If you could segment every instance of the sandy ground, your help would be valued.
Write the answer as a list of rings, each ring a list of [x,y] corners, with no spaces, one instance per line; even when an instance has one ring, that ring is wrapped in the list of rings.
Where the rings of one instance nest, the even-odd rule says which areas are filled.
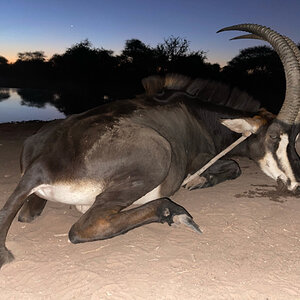
[[[171,198],[190,212],[203,231],[201,236],[183,227],[174,228],[164,224],[150,224],[109,240],[75,245],[68,242],[67,232],[80,215],[75,209],[65,205],[54,203],[48,203],[42,215],[31,224],[20,223],[15,219],[9,232],[6,245],[14,254],[16,259],[10,264],[3,266],[0,272],[0,299],[266,299],[300,299],[300,199],[293,196],[279,197],[275,192],[275,183],[261,172],[254,163],[246,159],[237,159],[243,171],[242,176],[236,180],[223,183],[213,188],[191,191],[181,189]],[[32,122],[21,125],[0,124],[0,205],[2,206],[15,187],[20,175],[18,159],[23,140],[34,131],[37,125]]]

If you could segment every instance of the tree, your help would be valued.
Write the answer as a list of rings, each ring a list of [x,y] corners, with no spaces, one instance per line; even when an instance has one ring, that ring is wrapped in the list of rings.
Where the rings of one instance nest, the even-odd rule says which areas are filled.
[[[146,57],[149,57],[149,55],[152,55],[152,51],[151,47],[146,45],[141,41],[137,39],[129,39],[131,40],[126,40],[124,49],[122,52],[122,56],[131,62],[136,62],[140,60],[142,60]]]
[[[268,46],[255,46],[257,47],[252,47],[241,50],[239,54],[231,60],[228,64],[228,69],[235,69],[236,71],[248,73],[248,74],[255,73],[261,73],[268,74],[282,71],[282,65],[279,58],[277,54],[273,49]]]
[[[89,40],[85,39],[67,49],[65,53],[61,55],[55,54],[49,61],[50,65],[53,67],[55,74],[64,80],[73,81],[90,84],[111,78],[111,73],[116,64],[116,59],[113,55],[113,51],[100,48],[94,48]]]
[[[140,82],[141,79],[151,74],[156,73],[156,69],[157,63],[156,58],[156,54],[155,50],[141,41],[137,39],[131,39],[126,41],[120,57],[120,65],[118,69],[118,74],[122,79],[122,80],[134,82]]]
[[[166,57],[168,61],[173,61],[179,58],[190,56],[197,57],[201,57],[203,61],[206,57],[204,51],[195,51],[197,52],[190,51],[190,42],[184,38],[171,36],[165,39],[164,38],[164,43],[160,44],[158,44],[156,50],[157,48],[158,53]]]
[[[10,67],[12,67],[8,64],[8,60],[4,57],[0,55],[0,79],[7,78],[9,73]],[[2,96],[0,91],[0,99],[7,99],[3,95],[2,93]],[[6,93],[3,94],[6,95]]]
[[[168,38],[164,39],[164,43],[158,44],[155,50],[156,52],[157,59],[160,63],[160,68],[165,72],[175,72],[184,74],[190,76],[204,76],[204,61],[206,58],[205,52],[201,50],[197,51],[190,51],[190,42],[184,38],[171,36]]]
[[[8,62],[8,60],[4,57],[0,55],[0,65],[6,65]]]
[[[160,54],[165,56],[166,57],[168,61],[172,61],[177,58],[179,57],[186,56],[189,49],[189,46],[190,42],[185,39],[178,37],[171,36],[163,40],[165,42],[157,45],[157,50]]]
[[[258,46],[244,49],[223,68],[222,74],[225,79],[231,83],[238,86],[242,89],[246,90],[258,100],[269,110],[275,113],[277,113],[284,98],[285,88],[285,77],[282,64],[276,52],[271,48],[267,46]]]
[[[10,93],[8,88],[0,88],[0,102],[9,98],[10,97]]]
[[[40,85],[43,81],[47,82],[48,80],[50,71],[48,62],[46,62],[46,57],[43,51],[34,51],[32,52],[22,52],[18,53],[18,58],[16,62],[11,66],[11,71],[13,75],[14,80],[16,79],[22,82],[26,82],[34,81],[36,85]]]
[[[34,52],[22,52],[18,53],[18,60],[21,61],[35,61],[44,62],[46,58],[44,51],[36,51]]]

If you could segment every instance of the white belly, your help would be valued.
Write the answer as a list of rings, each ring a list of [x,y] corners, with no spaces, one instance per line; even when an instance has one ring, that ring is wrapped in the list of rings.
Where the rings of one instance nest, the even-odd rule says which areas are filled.
[[[89,205],[89,206],[93,204],[97,195],[99,195],[102,191],[102,186],[94,183],[73,183],[71,184],[59,183],[54,185],[44,184],[38,186],[31,191],[31,193],[34,193],[40,197],[47,200],[57,202],[74,205]]]
[[[69,184],[65,184],[61,183],[59,184],[50,185],[48,184],[43,184],[34,188],[31,192],[31,194],[34,193],[40,197],[49,201],[58,202],[73,205],[75,205],[78,211],[85,213],[91,206],[94,202],[97,195],[101,194],[103,190],[103,186],[99,184],[87,183]],[[160,185],[133,203],[135,205],[141,205],[156,199],[163,197],[160,191],[161,189]]]

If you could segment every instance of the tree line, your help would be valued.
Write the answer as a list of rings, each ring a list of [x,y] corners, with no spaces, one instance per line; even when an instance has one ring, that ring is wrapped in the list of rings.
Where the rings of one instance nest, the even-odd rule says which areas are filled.
[[[285,92],[285,81],[282,65],[275,51],[267,46],[253,47],[241,50],[239,54],[230,61],[222,68],[217,64],[206,63],[206,54],[203,50],[195,51],[190,51],[190,42],[183,38],[171,36],[155,47],[150,46],[137,39],[127,40],[120,55],[114,55],[113,51],[102,48],[96,48],[87,39],[69,47],[63,54],[56,54],[47,60],[43,51],[27,52],[18,52],[18,59],[13,63],[8,63],[7,59],[0,55],[0,86],[42,88],[78,91],[97,89],[99,94],[107,94],[114,98],[126,98],[142,92],[141,79],[152,74],[179,73],[193,77],[209,78],[216,80],[220,80],[245,90],[259,100],[270,110],[276,112],[280,106]]]
[[[205,55],[204,51],[190,51],[189,42],[185,39],[171,36],[155,47],[151,47],[136,39],[127,40],[124,47],[120,55],[114,55],[113,51],[102,48],[97,48],[93,46],[89,40],[82,41],[70,47],[62,54],[56,54],[47,60],[43,51],[28,52],[18,53],[18,58],[15,63],[9,64],[4,57],[0,57],[0,79],[2,83],[10,79],[17,81],[19,85],[44,85],[48,86],[67,85],[90,85],[106,86],[118,82],[127,85],[132,83],[136,84],[142,78],[151,74],[169,72],[191,73],[198,76],[204,65]]]

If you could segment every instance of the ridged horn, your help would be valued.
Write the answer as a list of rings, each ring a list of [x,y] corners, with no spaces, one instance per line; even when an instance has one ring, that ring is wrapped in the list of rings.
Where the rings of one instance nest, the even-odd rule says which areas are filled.
[[[263,38],[258,36],[259,35],[251,34],[244,34],[246,35],[242,35],[231,38],[230,40],[234,40],[245,39],[253,39],[264,40]]]
[[[298,62],[299,70],[300,68],[300,51],[296,44],[289,38],[285,36],[282,37],[286,40],[286,41],[294,53],[295,56]],[[296,118],[294,123],[296,124],[300,123],[300,110],[299,108],[298,114]]]
[[[258,36],[259,38],[269,42],[273,47],[279,56],[283,65],[285,73],[286,81],[286,90],[285,99],[281,109],[277,117],[277,119],[282,121],[288,124],[292,125],[297,118],[298,120],[298,114],[300,107],[300,66],[294,52],[286,39],[275,31],[267,27],[261,25],[253,24],[240,24],[235,26],[226,27],[218,31],[219,32],[235,30],[245,31],[251,33],[255,36]],[[252,39],[254,37],[250,35]]]

